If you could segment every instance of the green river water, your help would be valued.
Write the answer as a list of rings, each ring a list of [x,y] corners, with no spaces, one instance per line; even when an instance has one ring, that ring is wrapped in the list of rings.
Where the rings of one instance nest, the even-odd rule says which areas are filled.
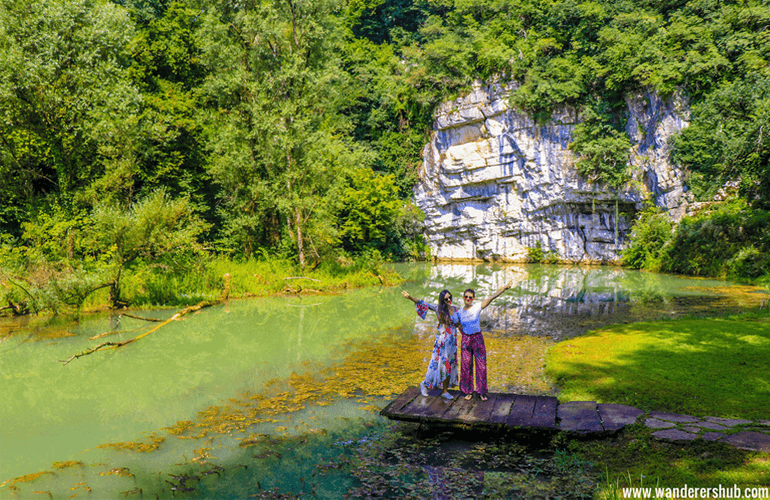
[[[498,336],[532,335],[553,343],[608,324],[739,308],[728,283],[630,271],[612,267],[590,267],[398,264],[397,269],[408,281],[401,286],[353,290],[337,295],[276,297],[236,300],[183,317],[124,347],[99,351],[64,364],[63,360],[107,340],[115,342],[133,338],[157,325],[113,313],[86,315],[77,322],[56,319],[26,324],[7,320],[0,325],[0,498],[244,498],[284,494],[337,499],[361,485],[361,478],[340,464],[353,463],[359,450],[391,433],[393,424],[378,416],[378,410],[409,385],[419,384],[424,352],[417,353],[414,364],[406,353],[429,346],[432,320],[421,321],[399,291],[433,300],[445,286],[459,298],[466,286],[473,286],[481,299],[512,278],[515,287],[494,302],[482,317],[482,328]],[[166,320],[176,312],[170,310],[130,311],[134,314]],[[496,384],[491,372],[490,389],[505,390]],[[89,339],[105,332],[117,332],[104,338]]]

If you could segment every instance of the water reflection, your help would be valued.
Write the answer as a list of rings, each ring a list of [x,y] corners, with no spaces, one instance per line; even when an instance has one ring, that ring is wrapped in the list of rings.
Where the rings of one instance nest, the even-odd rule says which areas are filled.
[[[477,300],[482,300],[510,280],[514,287],[494,301],[482,314],[482,329],[496,331],[504,335],[523,335],[546,336],[558,340],[575,336],[610,324],[678,317],[703,313],[725,313],[759,306],[765,294],[756,294],[754,287],[740,287],[718,280],[700,279],[643,272],[608,266],[574,267],[540,265],[491,265],[437,264],[428,269],[403,265],[397,269],[412,280],[425,283],[423,295],[434,298],[445,287],[457,295],[467,288],[475,288]]]

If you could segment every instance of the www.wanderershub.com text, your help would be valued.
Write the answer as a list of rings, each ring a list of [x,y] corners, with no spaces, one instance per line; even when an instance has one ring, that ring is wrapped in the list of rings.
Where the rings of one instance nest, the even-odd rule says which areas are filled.
[[[729,487],[725,487],[721,485],[717,487],[705,488],[692,487],[685,485],[678,488],[665,488],[655,487],[645,488],[641,487],[637,488],[622,488],[623,498],[634,499],[662,499],[666,498],[687,499],[735,499],[739,498],[746,499],[770,499],[770,487],[759,487],[741,488],[736,485]]]

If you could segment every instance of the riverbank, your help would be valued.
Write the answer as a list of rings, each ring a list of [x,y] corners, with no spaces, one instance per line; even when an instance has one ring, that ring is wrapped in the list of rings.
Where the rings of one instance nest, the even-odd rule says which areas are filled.
[[[376,253],[355,258],[342,258],[325,262],[313,268],[302,269],[292,261],[275,257],[266,257],[262,259],[236,260],[223,257],[214,258],[187,269],[172,271],[167,268],[140,265],[127,269],[122,273],[120,286],[122,301],[130,308],[167,308],[184,307],[219,298],[225,285],[225,275],[229,275],[229,299],[289,294],[309,295],[340,292],[345,290],[380,285],[391,286],[403,282],[402,277]],[[72,301],[72,292],[56,281],[49,282],[34,273],[27,276],[10,278],[11,272],[0,273],[0,304],[14,304],[0,311],[0,316],[20,315],[33,313],[62,314],[103,311],[114,307],[110,299],[110,289],[106,286],[95,289],[77,301]],[[73,289],[86,285],[69,283]]]
[[[696,415],[714,415],[730,418],[755,419],[770,419],[770,316],[764,311],[728,317],[651,322],[612,326],[558,344],[549,351],[545,373],[559,389],[559,398],[562,402],[583,400],[631,405],[646,411],[664,411]]]

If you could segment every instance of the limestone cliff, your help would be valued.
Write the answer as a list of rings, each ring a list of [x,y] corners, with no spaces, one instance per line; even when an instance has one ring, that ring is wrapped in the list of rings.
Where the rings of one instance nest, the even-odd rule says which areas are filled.
[[[432,140],[423,150],[423,165],[419,172],[420,180],[415,188],[415,201],[426,215],[425,232],[433,257],[442,260],[478,260],[525,261],[529,250],[539,244],[543,250],[555,252],[561,260],[576,262],[610,262],[618,260],[635,214],[648,196],[676,218],[681,215],[687,195],[682,173],[668,163],[668,139],[688,124],[688,108],[681,98],[664,101],[650,93],[629,97],[626,131],[633,144],[631,162],[634,167],[634,181],[618,192],[589,182],[577,173],[572,152],[567,149],[573,128],[580,118],[574,109],[564,109],[555,114],[549,123],[540,126],[529,116],[513,111],[507,103],[516,85],[476,84],[469,95],[441,105],[437,111]],[[619,214],[616,221],[616,200]]]

